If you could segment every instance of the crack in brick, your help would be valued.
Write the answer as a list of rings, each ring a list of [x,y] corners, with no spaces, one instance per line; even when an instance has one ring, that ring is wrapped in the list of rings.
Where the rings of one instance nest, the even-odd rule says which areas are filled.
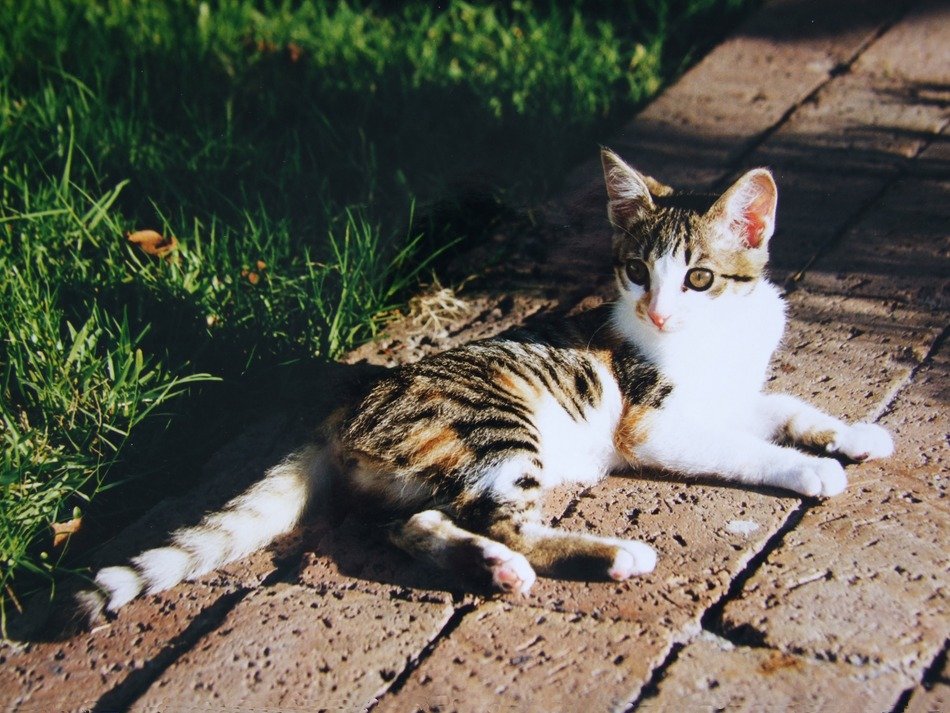
[[[950,332],[950,326],[945,326],[938,336],[934,339],[923,359],[916,363],[905,380],[895,386],[886,396],[882,403],[871,416],[872,421],[876,421],[889,414],[892,406],[905,388],[914,381],[918,373],[931,364],[935,356],[941,349]]]
[[[433,653],[441,642],[453,633],[461,623],[464,617],[477,609],[479,605],[475,603],[468,603],[457,607],[449,619],[438,633],[422,648],[417,656],[409,660],[401,672],[393,678],[391,685],[366,708],[366,713],[373,711],[385,697],[396,695],[403,687],[410,677]]]
[[[944,130],[950,123],[950,118],[927,140],[921,143],[916,149],[913,155],[904,157],[895,164],[896,168],[892,176],[883,183],[879,189],[866,198],[856,210],[846,219],[838,230],[826,240],[822,242],[799,270],[787,278],[785,288],[788,292],[794,290],[814,264],[840,244],[841,240],[866,217],[869,212],[876,206],[897,183],[908,176],[914,163],[924,151],[940,139]]]
[[[644,684],[636,698],[624,709],[624,713],[633,713],[645,700],[658,697],[659,693],[659,687],[668,670],[677,660],[680,653],[692,639],[685,642],[673,644],[661,664],[654,669],[649,680]]]
[[[242,588],[237,591],[225,594],[192,621],[185,630],[169,642],[160,652],[138,669],[133,671],[110,690],[106,691],[92,707],[91,711],[106,711],[125,710],[147,691],[155,680],[208,634],[216,630],[224,621],[228,613],[253,590],[249,588]]]
[[[913,2],[903,2],[897,9],[891,18],[881,23],[876,32],[855,49],[851,56],[837,63],[827,71],[827,78],[816,86],[803,98],[790,106],[774,124],[764,130],[741,151],[734,160],[732,169],[717,180],[711,183],[711,187],[721,191],[726,189],[737,176],[735,172],[772,136],[787,123],[800,108],[815,100],[819,93],[835,79],[848,73],[862,55],[887,32],[901,21],[911,8]]]
[[[295,558],[288,557],[263,580],[257,588],[245,587],[223,595],[191,622],[186,629],[168,643],[163,649],[140,668],[133,671],[111,689],[105,692],[92,707],[92,711],[126,710],[147,692],[151,686],[168,669],[210,634],[218,630],[232,610],[242,601],[253,592],[271,587],[297,568],[298,564]]]
[[[943,673],[947,660],[950,647],[950,640],[945,640],[943,648],[933,659],[923,673],[919,686],[926,690],[930,690],[936,685],[950,685],[950,680]],[[914,692],[919,687],[913,686],[904,690],[892,709],[892,713],[903,713],[906,709]]]

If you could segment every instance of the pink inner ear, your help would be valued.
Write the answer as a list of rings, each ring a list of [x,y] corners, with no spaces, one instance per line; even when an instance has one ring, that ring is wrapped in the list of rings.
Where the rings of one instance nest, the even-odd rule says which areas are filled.
[[[774,213],[775,207],[774,184],[769,180],[760,176],[755,176],[752,180],[751,187],[754,191],[741,210],[738,228],[738,233],[747,246],[754,249],[760,247],[763,242],[768,218]]]
[[[743,214],[743,221],[741,232],[744,241],[750,248],[757,248],[761,245],[765,229],[765,222],[760,214],[751,209],[747,209]]]

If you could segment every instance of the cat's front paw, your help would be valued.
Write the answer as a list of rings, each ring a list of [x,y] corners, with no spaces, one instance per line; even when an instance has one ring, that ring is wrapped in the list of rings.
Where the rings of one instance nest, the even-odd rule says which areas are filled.
[[[804,495],[814,497],[827,497],[839,494],[844,491],[847,484],[847,479],[844,469],[838,461],[830,458],[807,458],[801,466],[793,471],[788,487]]]
[[[872,459],[889,457],[895,449],[891,435],[883,428],[873,423],[857,423],[849,426],[841,432],[835,440],[826,447],[829,452],[841,454],[856,462]]]
[[[653,548],[643,543],[635,541],[616,540],[612,542],[618,548],[613,562],[607,574],[616,581],[623,581],[635,575],[646,574],[654,570],[657,560],[657,554]]]
[[[518,593],[524,595],[528,593],[536,579],[536,574],[527,559],[519,553],[513,551],[501,543],[491,542],[483,547],[482,551],[485,563],[492,577],[492,585],[495,590],[506,593]]]

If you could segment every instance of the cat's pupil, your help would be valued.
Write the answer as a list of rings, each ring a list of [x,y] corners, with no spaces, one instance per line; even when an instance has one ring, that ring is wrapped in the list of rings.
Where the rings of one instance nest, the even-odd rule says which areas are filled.
[[[629,280],[633,283],[640,286],[648,287],[649,279],[649,271],[646,265],[642,260],[636,259],[626,262],[626,273]]]
[[[686,274],[685,281],[685,285],[689,288],[696,291],[705,291],[712,285],[714,277],[713,273],[709,269],[703,268],[692,268]]]

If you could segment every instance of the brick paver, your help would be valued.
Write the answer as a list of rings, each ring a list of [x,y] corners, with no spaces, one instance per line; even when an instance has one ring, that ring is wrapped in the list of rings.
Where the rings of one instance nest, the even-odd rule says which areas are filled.
[[[942,713],[950,709],[950,667],[945,659],[942,666],[934,672],[935,681],[920,684],[913,689],[906,709],[907,713]]]
[[[464,618],[459,627],[439,643],[425,664],[412,673],[399,695],[385,698],[376,710],[395,713],[414,710],[437,711],[554,711],[575,709],[581,701],[592,710],[613,710],[629,701],[658,659],[644,654],[644,644],[648,646],[652,635],[641,626],[627,622],[607,622],[579,616],[516,606],[509,602],[494,602],[482,606]]]
[[[941,2],[779,0],[768,4],[606,143],[641,168],[683,188],[714,189],[750,165],[772,165],[781,190],[779,230],[772,242],[778,277],[792,276],[787,337],[775,360],[769,388],[796,393],[848,419],[879,419],[895,433],[899,451],[888,461],[849,466],[850,489],[820,504],[783,493],[675,481],[654,473],[608,479],[583,493],[557,491],[545,511],[560,527],[648,540],[661,554],[655,573],[620,584],[540,580],[528,598],[491,601],[452,590],[454,583],[366,535],[357,519],[321,519],[273,552],[259,553],[212,576],[133,603],[105,628],[58,642],[0,646],[0,685],[6,710],[99,709],[314,710],[656,710],[731,709],[940,710],[946,707],[947,588],[948,354],[946,347],[950,157],[945,136],[950,13]],[[537,312],[609,296],[609,241],[600,168],[594,157],[567,177],[565,194],[539,213],[552,234],[543,260],[510,236],[515,256],[495,290],[469,291],[457,314],[440,323],[405,322],[347,359],[389,365],[498,331]],[[118,541],[130,549],[220,500],[288,450],[301,424],[275,417],[218,455],[201,489],[161,505]]]
[[[737,630],[781,651],[804,653],[816,658],[883,665],[918,678],[945,644],[950,613],[945,597],[950,585],[950,559],[947,548],[950,517],[946,501],[950,453],[944,441],[950,425],[945,406],[948,393],[944,380],[950,360],[944,349],[900,392],[881,422],[895,434],[898,450],[890,460],[863,465],[860,476],[842,496],[809,510],[724,611],[724,627]]]
[[[829,662],[764,648],[738,647],[726,640],[704,633],[682,651],[661,682],[656,695],[643,699],[639,710],[651,713],[665,713],[673,711],[834,711],[838,713],[863,713],[876,710],[891,710],[896,694],[912,680],[898,672],[840,662]]]
[[[218,628],[167,670],[133,706],[132,711],[162,711],[186,701],[197,709],[356,710],[366,707],[413,660],[446,623],[453,611],[451,604],[408,601],[354,591],[331,589],[323,591],[307,587],[283,584],[257,592],[236,606]]]

